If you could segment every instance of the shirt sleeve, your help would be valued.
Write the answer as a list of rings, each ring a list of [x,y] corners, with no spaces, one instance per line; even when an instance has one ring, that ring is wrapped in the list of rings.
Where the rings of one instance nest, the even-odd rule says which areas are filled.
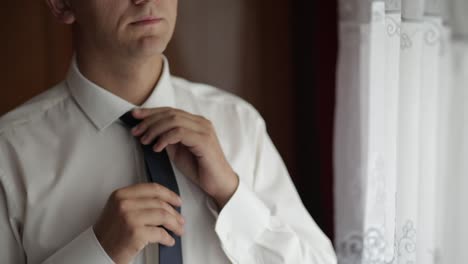
[[[80,264],[85,263],[94,264],[115,264],[111,258],[107,254],[101,246],[95,235],[92,227],[90,227],[84,231],[73,240],[55,253],[50,257],[42,263],[45,264],[60,264],[64,263],[71,264]]]
[[[21,227],[19,222],[10,211],[14,211],[13,205],[7,201],[6,190],[8,190],[8,183],[0,176],[0,246],[0,263],[7,263],[26,264],[26,255],[22,246],[20,231]],[[42,263],[47,264],[60,264],[64,263],[73,264],[89,263],[110,264],[115,264],[101,246],[94,234],[92,227],[90,227],[68,244],[62,248]]]
[[[26,263],[25,260],[25,255],[23,250],[19,232],[20,228],[15,218],[10,216],[10,211],[14,210],[12,209],[7,200],[6,190],[10,187],[3,177],[2,172],[0,168],[0,246],[0,263],[15,263],[22,264]]]
[[[253,186],[249,186],[243,179],[244,175],[240,175],[240,183],[235,193],[220,212],[212,199],[207,197],[207,206],[216,219],[215,230],[221,242],[223,250],[232,263],[263,263],[276,264],[283,263],[336,264],[336,257],[331,242],[319,228],[304,206],[283,161],[267,133],[264,120],[260,118],[257,127],[255,139],[255,168],[253,178]]]
[[[4,263],[27,264],[27,253],[24,249],[22,240],[23,218],[21,214],[21,204],[17,189],[8,179],[10,174],[9,170],[4,170],[1,168],[7,165],[3,164],[0,168],[0,257],[0,263]],[[84,263],[95,264],[115,264],[101,246],[95,235],[92,227],[89,227],[65,246],[58,250],[44,261],[41,263],[48,264],[61,264],[65,263],[70,264],[80,264]],[[6,160],[3,155],[0,148],[0,161]]]

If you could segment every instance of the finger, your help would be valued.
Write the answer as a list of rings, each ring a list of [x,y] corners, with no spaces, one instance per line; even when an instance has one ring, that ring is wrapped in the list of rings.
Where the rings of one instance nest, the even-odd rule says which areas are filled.
[[[139,136],[148,129],[148,127],[152,124],[165,117],[170,116],[173,111],[169,108],[160,108],[159,111],[155,112],[150,115],[142,115],[143,119],[139,124],[134,127],[133,127],[131,131],[134,136]]]
[[[199,132],[203,129],[202,125],[184,116],[180,115],[174,116],[169,116],[157,121],[149,126],[146,132],[144,132],[144,136],[140,139],[141,143],[147,145],[154,141],[157,137],[166,132],[177,127],[187,128],[195,132]]]
[[[196,116],[179,109],[169,108],[156,108],[154,109],[148,109],[146,113],[152,113],[147,116],[146,115],[143,121],[132,129],[132,134],[135,136],[140,136],[151,126],[157,122],[165,118],[169,118],[176,119],[181,117],[185,117],[185,119],[191,120],[202,124],[206,120],[200,116]]]
[[[157,183],[140,183],[125,188],[119,189],[113,192],[111,196],[114,200],[121,201],[129,199],[146,198],[155,198],[160,199],[171,204],[175,206],[181,206],[182,202],[181,197],[171,190],[164,186]]]
[[[147,117],[153,114],[158,112],[170,110],[172,108],[168,107],[159,107],[155,108],[137,108],[132,110],[132,116],[138,119],[142,119]]]
[[[185,222],[183,216],[168,203],[162,200],[153,198],[137,198],[139,199],[134,199],[124,200],[121,204],[123,211],[131,211],[151,209],[163,209],[170,213],[173,216],[180,222],[178,223],[184,224]]]
[[[137,211],[133,213],[136,223],[140,226],[144,225],[145,226],[163,226],[169,230],[173,231],[176,235],[182,236],[184,233],[184,225],[179,222],[175,217],[165,210],[160,208],[156,209],[148,209]]]
[[[177,127],[161,135],[156,143],[153,148],[154,151],[159,152],[163,150],[167,145],[172,144],[181,143],[185,146],[189,148],[193,154],[197,157],[202,157],[201,151],[196,149],[197,146],[205,145],[207,143],[202,134],[185,128]]]
[[[145,241],[147,241],[150,243],[158,243],[163,244],[167,246],[174,246],[175,244],[175,240],[165,229],[161,227],[149,226],[145,226],[143,230],[143,234]]]

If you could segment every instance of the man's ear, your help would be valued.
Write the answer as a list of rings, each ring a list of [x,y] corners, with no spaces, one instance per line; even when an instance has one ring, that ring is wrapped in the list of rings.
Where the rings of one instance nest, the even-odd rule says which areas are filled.
[[[69,5],[69,0],[46,0],[46,1],[54,16],[56,17],[62,22],[66,24],[72,24],[75,20],[75,16],[70,4]]]

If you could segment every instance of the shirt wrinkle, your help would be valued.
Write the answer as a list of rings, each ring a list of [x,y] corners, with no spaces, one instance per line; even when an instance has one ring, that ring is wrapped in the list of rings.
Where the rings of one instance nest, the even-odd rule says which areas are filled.
[[[7,129],[14,130],[21,126],[25,125],[38,119],[42,117],[48,111],[61,103],[71,96],[67,93],[60,97],[55,99],[46,98],[41,101],[37,102],[26,102],[15,109],[7,113],[0,117],[0,137]],[[25,113],[19,112],[20,108],[22,110],[25,108],[32,108],[27,110],[29,111]],[[37,96],[45,95],[50,90],[47,90],[42,93]],[[35,104],[39,104],[38,106],[34,107]],[[15,117],[18,112],[20,115]],[[53,102],[47,102],[51,100]],[[61,87],[63,91],[63,87]]]

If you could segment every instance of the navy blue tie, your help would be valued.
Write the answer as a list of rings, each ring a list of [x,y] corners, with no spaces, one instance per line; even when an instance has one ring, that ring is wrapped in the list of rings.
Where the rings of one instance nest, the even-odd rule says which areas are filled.
[[[153,151],[153,146],[158,138],[157,138],[150,144],[146,145],[142,145],[147,174],[150,182],[155,182],[166,187],[179,195],[179,191],[176,179],[166,150],[165,149],[158,153]],[[159,244],[159,264],[182,264],[182,250],[180,237],[167,229],[166,230],[175,240],[175,245],[171,247]],[[130,110],[119,118],[130,128],[132,128],[137,125],[141,121],[133,117]],[[175,208],[180,214],[181,210],[180,207]]]

